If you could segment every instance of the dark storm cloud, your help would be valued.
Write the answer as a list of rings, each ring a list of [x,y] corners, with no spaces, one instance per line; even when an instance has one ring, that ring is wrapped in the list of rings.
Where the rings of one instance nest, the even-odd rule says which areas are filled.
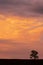
[[[10,14],[9,13],[14,15],[25,16],[36,16],[43,15],[43,0],[0,0],[0,13],[8,14],[6,13]]]
[[[43,14],[43,7],[37,7],[37,8],[33,10],[37,13]]]
[[[35,2],[33,9],[34,12],[41,14],[43,14],[43,0],[39,0]]]

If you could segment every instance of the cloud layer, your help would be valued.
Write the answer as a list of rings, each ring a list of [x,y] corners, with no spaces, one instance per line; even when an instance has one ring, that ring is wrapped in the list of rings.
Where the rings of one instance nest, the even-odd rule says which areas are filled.
[[[9,14],[17,15],[22,16],[40,16],[38,15],[42,16],[41,15],[43,16],[43,0],[0,0],[0,13]]]

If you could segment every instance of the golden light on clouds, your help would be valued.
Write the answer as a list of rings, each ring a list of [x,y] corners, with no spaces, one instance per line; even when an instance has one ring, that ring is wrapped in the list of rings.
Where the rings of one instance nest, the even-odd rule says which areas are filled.
[[[43,20],[43,19],[41,19],[42,21],[38,20],[41,18],[31,18],[33,17],[29,18],[24,18],[18,17],[14,16],[16,17],[12,16],[8,16],[0,15],[0,38],[5,39],[9,39],[22,40],[26,41],[31,40],[29,41],[34,40],[38,39],[36,40],[38,40],[40,35],[40,33],[43,29],[43,22],[42,23]]]

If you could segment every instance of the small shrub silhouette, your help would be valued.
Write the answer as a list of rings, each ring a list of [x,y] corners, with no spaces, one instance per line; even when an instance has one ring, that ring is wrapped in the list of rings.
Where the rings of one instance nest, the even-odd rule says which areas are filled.
[[[39,57],[38,56],[38,52],[36,50],[32,50],[30,55],[30,59],[38,59]]]

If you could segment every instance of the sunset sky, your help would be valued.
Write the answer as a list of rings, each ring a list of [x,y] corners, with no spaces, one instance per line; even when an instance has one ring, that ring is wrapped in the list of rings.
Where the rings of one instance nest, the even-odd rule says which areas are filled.
[[[43,59],[43,0],[0,0],[0,58],[15,59],[29,59],[30,51],[34,49],[35,50],[37,50],[39,54],[39,58],[42,59]]]

